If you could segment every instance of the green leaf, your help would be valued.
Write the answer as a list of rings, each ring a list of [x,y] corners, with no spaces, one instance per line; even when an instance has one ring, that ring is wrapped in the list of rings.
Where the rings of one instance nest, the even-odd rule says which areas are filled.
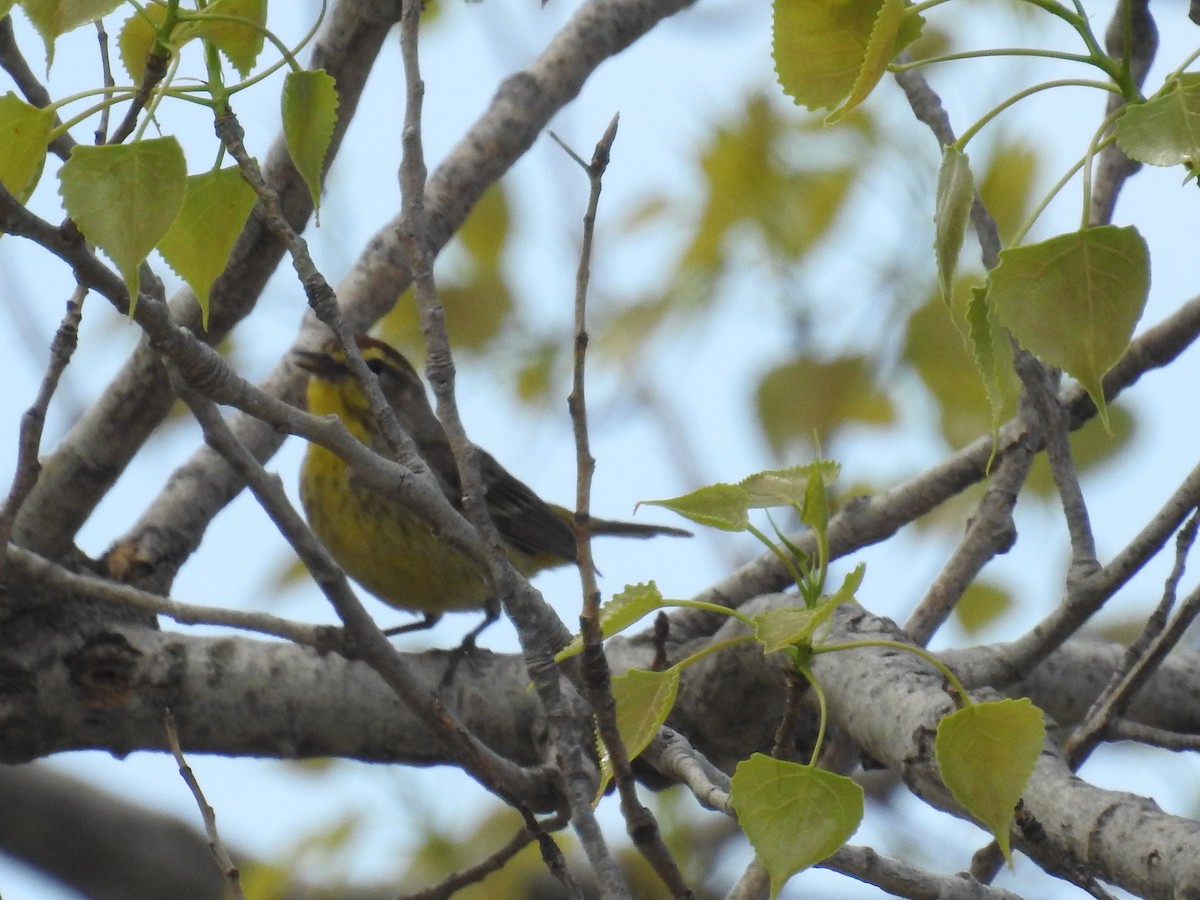
[[[792,440],[810,440],[814,434],[824,440],[851,421],[888,425],[894,419],[894,413],[891,402],[885,393],[877,388],[867,360],[861,357],[846,357],[823,362],[804,357],[781,365],[764,375],[757,390],[756,399],[760,424],[773,451],[781,455]]]
[[[1043,713],[1026,698],[974,704],[945,717],[938,725],[935,748],[942,779],[957,801],[992,832],[1011,867],[1012,862],[1009,830],[1013,813],[1043,748],[1045,737]]]
[[[39,180],[47,154],[47,147],[54,122],[54,114],[51,110],[38,108],[23,101],[12,92],[7,92],[0,100],[0,182],[22,205],[29,199]]]
[[[827,536],[829,516],[829,500],[826,488],[826,482],[822,472],[815,468],[810,471],[805,488],[805,494],[801,517],[802,522],[809,527],[819,536]]]
[[[54,43],[58,36],[103,17],[120,5],[123,0],[22,0],[22,5],[30,21],[45,43],[47,56],[47,69],[52,62],[54,54]]]
[[[763,653],[772,653],[794,645],[811,645],[817,629],[827,622],[837,607],[852,600],[865,575],[865,564],[861,564],[847,575],[838,591],[810,609],[800,607],[778,608],[767,610],[753,617],[756,638],[763,646]]]
[[[671,510],[697,523],[727,531],[745,531],[749,524],[748,511],[751,498],[747,491],[739,486],[719,483],[700,488],[688,494],[665,500],[644,501],[645,505],[658,506]]]
[[[338,102],[334,79],[323,70],[292,71],[286,76],[282,97],[282,114],[286,143],[293,162],[308,186],[315,208],[319,208],[322,167],[333,135]]]
[[[877,16],[867,44],[862,64],[848,98],[826,119],[829,125],[838,121],[867,98],[881,78],[892,59],[905,47],[920,35],[923,19],[917,14],[909,14],[909,4],[904,0],[885,0]]]
[[[945,303],[949,308],[952,302],[955,270],[964,241],[975,191],[968,156],[954,147],[943,147],[943,156],[938,177],[935,213],[935,252],[939,281]]]
[[[1125,153],[1138,161],[1159,166],[1186,164],[1191,168],[1200,162],[1200,73],[1185,73],[1171,80],[1159,95],[1144,103],[1126,106],[1116,125],[1115,135],[1118,144]]]
[[[769,874],[772,900],[777,897],[784,884],[792,875],[825,859],[842,846],[855,832],[863,816],[863,789],[850,779],[827,771],[755,753],[739,763],[733,776],[731,798],[741,826]]]
[[[1002,619],[1004,615],[1015,607],[1010,592],[1004,588],[977,578],[967,588],[954,608],[954,615],[968,635],[974,637],[979,636],[984,629]]]
[[[685,268],[706,274],[739,263],[735,252],[740,242],[731,239],[740,232],[760,236],[769,253],[789,263],[804,258],[836,222],[857,171],[841,158],[823,167],[798,166],[791,153],[798,140],[814,141],[791,116],[786,116],[764,96],[754,95],[746,102],[744,114],[733,125],[720,128],[701,160],[707,197],[691,243],[684,255]]]
[[[123,145],[90,146],[77,144],[70,157],[60,170],[60,191],[66,210],[86,238],[104,251],[116,264],[126,284],[130,300],[130,316],[134,315],[139,289],[139,267],[169,229],[182,204],[186,188],[186,165],[181,148],[172,136]]]
[[[839,2],[835,0],[773,0],[772,55],[778,80],[786,94],[809,109],[833,108],[851,93],[858,79],[877,17],[882,9],[884,0],[860,0],[856,2]]]
[[[256,194],[241,176],[236,166],[192,176],[187,179],[184,199],[178,215],[166,234],[158,244],[159,251],[167,262],[193,288],[201,308],[204,326],[208,323],[210,289],[215,278],[224,270],[235,242],[256,202]]]
[[[124,67],[134,83],[140,84],[144,78],[147,58],[158,40],[158,28],[165,20],[167,10],[164,6],[149,4],[140,12],[135,12],[126,19],[118,32],[117,41],[118,54]]]
[[[940,288],[934,286],[925,302],[909,316],[904,345],[904,358],[920,377],[937,405],[938,424],[943,437],[951,447],[960,447],[976,439],[980,433],[991,430],[993,420],[983,378],[963,376],[981,365],[974,360],[975,349],[969,344],[970,314],[969,308],[975,282],[982,283],[986,276],[982,273],[961,276],[955,282],[949,316]],[[1004,329],[994,322],[994,317],[990,320],[994,361],[994,374],[998,385],[1002,416],[1015,410],[1018,384],[1011,365],[1011,344]]]
[[[843,583],[836,592],[807,608],[799,607],[769,610],[754,617],[755,636],[763,646],[764,653],[771,653],[791,647],[806,650],[805,657],[811,656],[817,630],[828,621],[835,610],[842,604],[853,601],[865,574],[865,564],[860,564],[844,578]]]
[[[646,748],[668,716],[675,701],[680,679],[679,668],[673,667],[658,673],[634,668],[612,679],[612,691],[616,704],[617,728],[629,759],[633,760]],[[597,795],[602,794],[613,774],[611,760],[607,751],[601,750],[601,783]]]
[[[654,581],[647,584],[630,585],[616,594],[600,608],[600,614],[602,639],[606,639],[630,626],[648,614],[661,608],[666,604]],[[555,655],[555,661],[559,662],[582,651],[582,637],[577,634],[566,647]]]
[[[1001,368],[1001,360],[1007,361],[1009,357],[999,343],[1007,340],[1004,330],[994,320],[988,298],[988,291],[983,287],[974,287],[967,309],[968,338],[976,365],[982,379],[991,413],[991,429],[993,436],[997,435],[1003,412],[1005,401],[1003,390],[1005,372]]]
[[[829,460],[821,460],[813,463],[782,469],[759,472],[746,477],[737,485],[748,493],[748,507],[761,509],[792,506],[803,502],[809,487],[811,478],[815,476],[825,485],[833,484],[840,472],[840,464]]]
[[[267,0],[213,0],[204,9],[190,14],[172,36],[172,43],[181,46],[188,41],[197,38],[210,41],[224,54],[243,77],[248,76],[264,46],[267,8]]]
[[[1094,401],[1107,431],[1109,427],[1101,380],[1124,352],[1145,306],[1149,285],[1149,258],[1146,243],[1135,228],[1108,225],[1059,236],[1038,244],[1002,251],[999,264],[989,275],[988,297],[998,320],[1006,326],[1023,346],[1044,361],[1063,370],[1079,381]]]

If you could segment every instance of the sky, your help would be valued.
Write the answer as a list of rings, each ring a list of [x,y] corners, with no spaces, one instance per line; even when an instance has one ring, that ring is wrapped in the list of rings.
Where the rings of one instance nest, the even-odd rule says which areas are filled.
[[[622,243],[605,224],[652,191],[665,189],[687,205],[702,185],[693,160],[717,123],[738,109],[751,88],[779,94],[770,66],[770,11],[763,5],[727,0],[700,5],[664,23],[620,58],[603,64],[577,101],[555,118],[551,128],[585,156],[617,110],[622,122],[601,205],[601,243],[592,279],[613,292],[653,281],[672,239]],[[190,760],[230,843],[270,858],[339,817],[364,816],[368,834],[346,865],[357,878],[383,877],[402,848],[421,838],[395,815],[396,803],[427,812],[430,826],[452,833],[475,821],[432,800],[447,784],[448,771],[342,765],[321,782],[287,764],[199,757]],[[750,297],[647,364],[678,392],[680,418],[708,479],[730,481],[775,464],[753,423],[746,385],[791,350],[789,336]],[[576,7],[555,0],[543,8],[523,0],[491,0],[478,4],[451,3],[423,46],[427,157],[432,167],[487,104],[500,77],[526,64]],[[1102,558],[1118,550],[1194,462],[1200,427],[1193,397],[1199,367],[1193,351],[1186,363],[1147,378],[1131,398],[1141,427],[1137,441],[1120,458],[1085,481]],[[320,229],[307,233],[319,266],[336,284],[365,240],[397,209],[394,148],[399,140],[398,48],[393,41],[372,81],[331,176]],[[587,185],[554,143],[544,136],[510,173],[522,237],[507,265],[543,321],[561,322],[567,340],[576,241]],[[181,573],[173,597],[330,622],[332,618],[314,587],[276,587],[287,549],[249,497],[241,497],[216,519],[196,557]],[[0,304],[14,326],[0,331],[0,358],[14,361],[8,413],[0,416],[0,478],[6,482],[15,459],[15,413],[36,391],[46,349],[71,286],[46,255],[0,240]],[[567,502],[573,493],[573,457],[565,411],[550,423],[498,404],[486,371],[468,366],[460,374],[460,399],[470,434],[547,498]],[[1117,223],[1137,222],[1154,252],[1152,296],[1141,327],[1155,323],[1194,290],[1194,235],[1200,233],[1195,188],[1182,189],[1178,171],[1147,169],[1130,184],[1117,209]],[[593,430],[599,515],[628,516],[637,501],[689,491],[652,424],[613,417]],[[757,552],[752,544],[704,534],[693,540],[598,547],[606,592],[653,576],[668,596],[689,597],[728,571],[729,561]],[[45,443],[52,447],[71,418],[106,384],[137,337],[136,329],[92,297],[85,310],[80,352],[51,411]],[[166,476],[198,444],[194,427],[182,423],[151,443],[80,534],[81,547],[95,555],[129,526]],[[994,569],[1015,587],[1021,613],[981,639],[1011,638],[1058,598],[1047,572],[1045,534],[1062,555],[1062,523],[1053,506],[1018,508],[1022,540]],[[73,753],[52,762],[126,796],[196,822],[195,806],[168,756],[139,752],[120,761],[99,753]],[[860,599],[872,611],[902,618],[940,567],[948,546],[918,534],[905,534],[888,546],[863,552],[869,572]],[[868,431],[837,446],[839,460],[884,480],[917,471],[946,451],[928,436],[929,401],[901,388],[902,425],[885,435]],[[1005,127],[1051,146],[1048,182],[1079,155],[1101,102],[1079,91],[1038,97],[1003,117]],[[304,302],[287,270],[270,284],[238,352],[251,379],[263,375],[293,340]],[[1159,754],[1131,788],[1125,774],[1142,756],[1114,747],[1083,773],[1095,783],[1146,792],[1171,812],[1193,812],[1199,786],[1194,773]],[[949,68],[929,74],[960,131],[981,112],[979,93],[992,103],[1017,87],[1012,61],[976,70],[968,80]],[[64,39],[50,78],[56,96],[92,78],[95,38],[86,30]],[[252,151],[262,155],[278,127],[275,103],[265,85],[239,100]],[[58,900],[69,895],[0,860],[0,891],[7,900]],[[848,900],[883,896],[874,889],[815,872],[796,881],[811,892]],[[1187,56],[1195,31],[1162,23],[1163,45],[1152,81]],[[572,622],[578,577],[566,569],[539,578],[538,585]],[[195,137],[188,156],[194,170],[209,163],[211,128],[190,112],[167,124]],[[1013,27],[990,3],[981,15],[962,14],[979,47]],[[454,644],[469,620],[450,615],[436,631],[403,639],[406,648]],[[945,831],[944,858],[965,861],[983,835],[957,824]],[[1045,233],[1073,228],[1078,216],[1077,188],[1050,208]],[[835,248],[830,264],[811,273],[813,291],[832,293],[847,264]],[[292,438],[270,464],[293,487],[303,445]],[[911,802],[891,812],[920,828],[941,829],[948,819]],[[1127,590],[1130,596],[1156,600],[1167,563],[1157,563]],[[294,3],[278,9],[283,39],[294,39],[313,3]],[[930,225],[870,219],[875,241]],[[55,179],[46,177],[32,203],[53,221]],[[501,624],[483,642],[499,650],[516,649],[511,629]],[[897,88],[885,83],[871,101],[903,112]],[[1019,891],[1032,864],[1026,863],[1000,884]],[[489,798],[470,782],[465,807],[474,810]],[[857,841],[879,840],[883,824],[860,831]],[[967,637],[951,626],[938,640],[961,644]],[[18,39],[34,57],[25,24],[18,21]],[[1105,23],[1111,4],[1086,4]],[[382,622],[394,623],[398,614],[376,605]],[[338,191],[351,179],[371,190]],[[832,343],[845,338],[833,327],[823,334]]]

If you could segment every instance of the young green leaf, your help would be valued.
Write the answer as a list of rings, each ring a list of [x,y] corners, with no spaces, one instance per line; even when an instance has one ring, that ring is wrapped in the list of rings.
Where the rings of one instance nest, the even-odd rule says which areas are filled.
[[[179,46],[189,40],[200,38],[210,41],[222,52],[238,72],[245,78],[250,72],[264,45],[267,7],[267,0],[211,0],[206,7],[190,15],[187,22],[180,25],[174,38]]]
[[[840,0],[775,0],[773,5],[772,54],[779,83],[786,94],[809,109],[833,108],[846,98],[850,98],[834,115],[842,116],[869,94],[890,60],[920,33],[919,16],[909,16],[905,0],[859,0],[855,2]]]
[[[994,321],[987,291],[984,287],[974,287],[967,309],[968,338],[976,365],[980,372],[991,412],[991,428],[994,437],[998,433],[1004,403],[1002,373],[999,360],[1005,359],[996,343],[1005,339],[1003,329]]]
[[[38,108],[23,101],[11,91],[0,97],[0,182],[22,204],[28,200],[36,186],[43,168],[54,119],[52,110]]]
[[[891,424],[896,414],[887,392],[879,388],[872,363],[862,356],[844,356],[826,361],[802,357],[778,365],[763,376],[756,392],[756,409],[765,436],[774,452],[783,453],[791,441],[799,439],[810,442],[815,433],[823,440],[852,422],[864,422],[870,424]]]
[[[833,4],[819,0],[773,0],[772,55],[778,80],[785,93],[796,102],[811,110],[822,108],[832,109],[849,94],[854,85],[876,15],[883,1]]]
[[[823,600],[812,608],[795,607],[770,609],[754,616],[755,636],[763,646],[763,653],[772,653],[797,644],[810,644],[816,632],[831,616],[838,606],[852,600],[865,575],[865,564],[861,564],[847,575],[838,591]]]
[[[666,500],[644,501],[648,505],[666,508],[700,524],[728,531],[744,531],[749,524],[748,513],[750,497],[746,490],[736,485],[720,483],[699,488],[688,494]]]
[[[116,264],[126,284],[130,299],[130,316],[134,314],[139,288],[139,267],[168,230],[182,205],[186,186],[186,165],[182,150],[173,136],[119,145],[92,146],[77,144],[60,171],[60,191],[66,210],[86,238],[104,251]]]
[[[917,14],[910,14],[908,0],[884,0],[872,28],[863,59],[849,96],[826,120],[829,125],[837,122],[867,98],[882,77],[888,65],[902,49],[919,37],[924,20]]]
[[[820,460],[813,463],[795,466],[785,469],[763,471],[748,476],[737,484],[747,492],[749,508],[764,509],[783,507],[803,503],[813,473],[817,472],[825,485],[833,484],[840,472],[840,464],[829,460]]]
[[[937,182],[935,217],[935,251],[938,273],[943,299],[949,309],[952,302],[955,270],[964,241],[975,191],[968,156],[953,146],[945,146]]]
[[[322,167],[334,130],[338,101],[334,79],[322,69],[290,72],[285,80],[282,98],[282,115],[286,143],[293,162],[308,186],[315,206],[319,209]]]
[[[185,196],[178,216],[158,245],[159,251],[168,264],[191,285],[201,307],[204,326],[207,327],[210,287],[227,263],[234,244],[256,200],[256,193],[243,179],[237,166],[191,176],[187,179]]]
[[[777,897],[785,882],[794,874],[825,859],[839,848],[855,833],[863,815],[863,789],[850,779],[827,771],[754,753],[750,758],[739,763],[733,776],[731,798],[741,826],[769,874],[772,900]]]
[[[1117,142],[1123,151],[1132,158],[1151,165],[1169,166],[1183,163],[1193,165],[1200,161],[1200,73],[1184,73],[1171,81],[1166,89],[1154,98],[1144,103],[1126,106],[1117,123],[1115,134]]]
[[[113,11],[123,0],[72,0],[68,3],[61,0],[22,0],[21,4],[30,21],[45,43],[47,56],[47,69],[53,61],[55,40],[61,35],[102,17]]]
[[[655,583],[651,582],[647,584],[629,585],[622,591],[617,593],[600,608],[602,638],[607,638],[625,629],[650,613],[662,608],[664,600]],[[582,637],[577,634],[566,647],[555,655],[555,661],[559,662],[582,651]]]
[[[117,35],[118,54],[123,66],[134,82],[140,84],[144,77],[147,58],[158,39],[158,29],[165,20],[167,12],[165,5],[149,4],[141,10],[136,10],[124,21]]]
[[[1063,370],[1079,381],[1095,402],[1106,429],[1110,431],[1101,380],[1124,352],[1146,303],[1150,276],[1147,244],[1135,228],[1108,225],[1059,236],[1042,243],[1001,251],[999,264],[988,276],[988,298],[998,320],[1006,326],[1023,346],[1044,361]]]
[[[943,780],[957,801],[992,832],[1008,862],[1012,864],[1009,831],[1014,809],[1023,792],[1044,744],[1045,728],[1042,712],[1025,697],[971,705],[944,718],[938,725],[935,747],[938,764]]]
[[[666,720],[674,704],[678,689],[680,676],[678,667],[674,667],[660,672],[632,669],[612,679],[612,690],[615,701],[618,732],[630,760],[636,758],[646,747]],[[613,773],[611,760],[607,751],[601,750],[601,782],[597,797],[602,793]]]

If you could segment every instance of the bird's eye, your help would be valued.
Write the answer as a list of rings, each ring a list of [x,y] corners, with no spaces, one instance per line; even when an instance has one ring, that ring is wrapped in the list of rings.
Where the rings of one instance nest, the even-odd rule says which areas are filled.
[[[366,364],[371,371],[378,375],[382,375],[386,368],[386,364],[382,359],[376,358],[370,358],[365,360]]]

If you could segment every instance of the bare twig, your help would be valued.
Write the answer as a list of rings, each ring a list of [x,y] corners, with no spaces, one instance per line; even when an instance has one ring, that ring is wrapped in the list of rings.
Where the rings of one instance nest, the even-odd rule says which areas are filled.
[[[1013,443],[993,471],[988,488],[968,524],[964,537],[904,626],[914,642],[924,646],[946,620],[966,589],[975,579],[985,564],[997,555],[1008,551],[1017,538],[1012,513],[1019,493],[1034,458],[1032,441],[1024,440]]]
[[[1149,9],[1148,0],[1123,0],[1117,5],[1105,35],[1107,53],[1115,60],[1120,60],[1135,84],[1142,85],[1156,53],[1158,41],[1157,30]],[[1116,143],[1110,143],[1099,153],[1099,161],[1095,167],[1090,198],[1089,223],[1094,226],[1106,224],[1110,222],[1121,189],[1127,180],[1141,168],[1141,164],[1129,158]],[[1106,114],[1110,115],[1127,101],[1120,93],[1109,92],[1107,102]]]
[[[1117,719],[1109,722],[1106,732],[1107,738],[1114,741],[1121,740],[1134,741],[1144,745],[1174,751],[1200,751],[1200,734],[1186,734],[1136,723],[1123,719]]]
[[[1194,513],[1177,535],[1175,564],[1166,582],[1162,600],[1150,618],[1143,633],[1127,651],[1125,665],[1116,671],[1110,683],[1093,704],[1084,720],[1073,733],[1064,748],[1064,755],[1072,768],[1078,768],[1102,739],[1112,721],[1123,714],[1135,694],[1179,640],[1200,610],[1200,590],[1194,591],[1185,601],[1172,621],[1166,626],[1166,618],[1175,601],[1178,585],[1184,573],[1186,559],[1195,541],[1200,520],[1200,514]]]
[[[603,649],[599,609],[600,595],[591,549],[590,498],[595,461],[590,451],[585,384],[585,368],[588,337],[586,313],[595,221],[605,173],[617,133],[619,116],[615,115],[596,145],[590,163],[586,163],[552,132],[554,139],[584,169],[589,181],[589,198],[584,216],[580,257],[576,275],[574,310],[573,383],[568,403],[575,438],[577,478],[575,526],[577,553],[583,596],[580,624],[583,638],[582,669],[585,693],[596,715],[597,727],[611,763],[626,827],[634,845],[676,898],[692,895],[663,840],[654,815],[639,801],[629,756],[617,729],[616,706],[612,691],[612,673]]]
[[[951,875],[928,871],[903,860],[881,855],[869,847],[845,845],[817,866],[844,874],[869,884],[877,885],[889,894],[904,897],[935,897],[939,900],[1022,900],[1019,896],[1006,890],[981,883],[965,874]]]
[[[225,880],[227,889],[234,898],[244,898],[238,869],[227,852],[218,834],[215,812],[208,803],[194,774],[183,755],[173,715],[168,708],[165,715],[165,727],[167,743],[178,765],[180,774],[191,791],[201,813],[213,857]]]
[[[1059,381],[1059,373],[1050,371],[1027,352],[1018,348],[1014,343],[1014,360],[1016,369],[1041,425],[1050,468],[1062,505],[1071,547],[1071,562],[1067,575],[1068,591],[1071,585],[1089,577],[1099,569],[1090,519],[1071,455],[1065,411],[1054,389]]]
[[[1113,561],[1086,580],[1075,584],[1061,603],[1037,625],[1014,642],[993,646],[973,660],[971,676],[968,685],[987,684],[998,686],[1018,680],[1058,647],[1159,551],[1168,539],[1200,503],[1200,466],[1196,466],[1171,495],[1156,515]]]
[[[112,73],[107,31],[102,18],[95,20],[95,25],[101,60],[102,80],[105,87],[111,90],[115,85]],[[99,124],[94,135],[95,144],[100,145],[104,143],[108,130],[111,107],[106,105],[101,112]]]
[[[536,840],[540,842],[549,837],[549,833],[563,828],[568,822],[565,816],[557,815],[544,822],[534,821],[532,827],[528,825],[517,832],[506,844],[479,863],[450,875],[437,884],[418,891],[403,895],[398,900],[445,900],[463,888],[478,883],[491,874],[499,870],[529,844]],[[577,890],[569,895],[574,898],[583,896]]]
[[[90,599],[165,616],[181,624],[194,625],[214,625],[271,635],[311,647],[327,646],[329,642],[323,635],[328,629],[286,619],[266,613],[238,610],[180,602],[109,580],[74,573],[53,562],[15,545],[5,548],[4,563],[25,579],[36,582],[61,595]]]
[[[665,726],[660,729],[640,758],[654,766],[659,772],[685,785],[700,803],[707,808],[716,810],[732,818],[734,814],[730,801],[731,778],[715,766],[682,735],[670,728]]]
[[[17,516],[36,483],[40,472],[39,454],[47,410],[63,372],[70,361],[78,342],[78,330],[81,319],[83,303],[87,290],[78,286],[67,304],[67,309],[51,343],[49,363],[34,403],[22,416],[18,439],[17,462],[9,492],[0,510],[0,548],[8,546]],[[0,556],[0,578],[8,557]]]
[[[418,4],[406,5],[401,18],[401,48],[406,87],[401,172],[402,209],[400,241],[405,250],[413,280],[427,355],[426,371],[437,402],[437,411],[457,463],[463,494],[463,511],[488,544],[490,558],[484,569],[517,630],[533,684],[546,710],[573,825],[605,897],[629,897],[622,873],[609,852],[592,809],[593,769],[583,750],[590,729],[586,721],[570,714],[552,655],[569,638],[565,627],[537,592],[513,568],[486,507],[476,451],[464,431],[454,394],[454,366],[432,271],[432,251],[425,215],[426,174],[421,133],[424,86],[420,71],[418,43],[420,9]]]

